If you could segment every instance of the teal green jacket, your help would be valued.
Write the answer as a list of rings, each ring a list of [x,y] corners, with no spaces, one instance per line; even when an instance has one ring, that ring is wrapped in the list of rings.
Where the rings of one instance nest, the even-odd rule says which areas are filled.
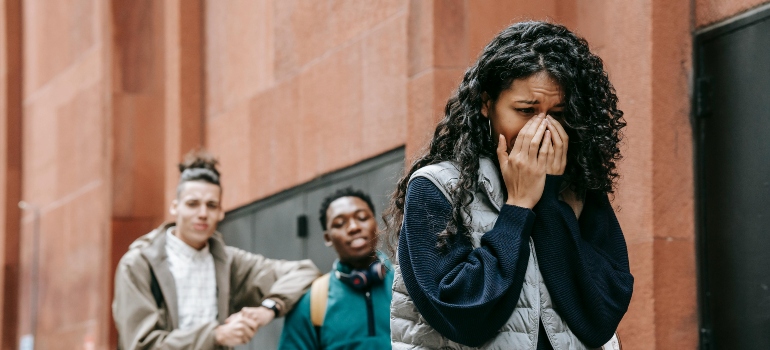
[[[389,261],[381,257],[388,268],[387,274],[383,283],[373,287],[370,291],[373,315],[369,315],[365,293],[356,291],[336,278],[332,272],[329,284],[329,293],[326,312],[323,324],[320,328],[320,334],[312,324],[310,316],[310,292],[308,291],[286,317],[279,345],[279,350],[312,349],[338,350],[345,349],[391,349],[390,332],[390,304],[392,295],[393,269]],[[374,334],[370,334],[369,326],[369,316],[374,320]],[[340,271],[349,272],[350,268],[338,263]]]

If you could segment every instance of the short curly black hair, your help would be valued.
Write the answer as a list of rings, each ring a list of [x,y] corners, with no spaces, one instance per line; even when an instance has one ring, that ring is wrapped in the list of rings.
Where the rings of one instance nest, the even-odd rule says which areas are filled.
[[[366,202],[372,212],[372,214],[376,216],[375,207],[369,195],[360,190],[354,189],[351,187],[347,187],[336,190],[336,191],[323,199],[319,212],[319,219],[323,230],[327,230],[327,218],[326,213],[331,203],[340,198],[345,197],[357,197]]]

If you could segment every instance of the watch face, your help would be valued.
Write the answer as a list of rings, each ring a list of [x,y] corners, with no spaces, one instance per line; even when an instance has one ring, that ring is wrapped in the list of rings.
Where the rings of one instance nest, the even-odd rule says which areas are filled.
[[[269,308],[274,308],[276,304],[277,303],[273,300],[269,299],[265,299],[262,303],[261,305],[266,307]]]

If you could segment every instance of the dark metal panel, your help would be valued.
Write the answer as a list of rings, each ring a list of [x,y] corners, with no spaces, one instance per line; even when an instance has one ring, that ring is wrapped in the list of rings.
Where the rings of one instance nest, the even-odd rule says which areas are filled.
[[[403,162],[389,164],[379,168],[371,172],[367,175],[367,183],[366,187],[369,191],[375,206],[376,214],[381,228],[384,228],[384,223],[382,220],[382,214],[389,204],[391,196],[399,179],[402,175],[404,168]]]
[[[727,28],[719,28],[713,33],[705,33],[696,40],[698,79],[708,83],[699,85],[698,94],[708,94],[706,107],[696,121],[698,140],[699,230],[701,269],[700,273],[702,324],[707,337],[702,338],[702,348],[717,349],[770,349],[770,97],[770,12],[761,12],[755,17],[742,20]]]
[[[245,250],[251,251],[253,248],[253,235],[250,233],[254,232],[253,223],[251,217],[247,216],[239,216],[231,218],[226,214],[225,218],[218,226],[218,231],[222,233],[224,239],[227,245],[238,247]]]
[[[303,239],[297,237],[296,216],[304,213],[303,200],[302,196],[295,196],[273,204],[272,206],[264,208],[252,214],[254,225],[253,238],[254,236],[254,244],[252,252],[258,253],[270,258],[276,259],[297,260],[304,258],[302,254]]]
[[[239,346],[234,349],[238,350],[254,350],[277,349],[284,322],[284,318],[278,318],[266,326],[261,328],[249,344],[243,346]]]

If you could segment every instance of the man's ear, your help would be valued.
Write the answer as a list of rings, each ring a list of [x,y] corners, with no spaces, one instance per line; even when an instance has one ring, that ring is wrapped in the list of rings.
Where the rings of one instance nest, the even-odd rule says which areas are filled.
[[[218,219],[217,221],[219,222],[223,220],[225,216],[225,214],[224,210],[220,210],[219,217],[218,215]]]
[[[326,230],[323,235],[325,242],[325,246],[330,247],[332,246],[332,242],[328,232],[328,230]]]
[[[178,201],[179,200],[175,199],[174,200],[173,199],[169,208],[169,213],[173,216],[177,216],[178,212],[177,209]]]
[[[485,118],[489,118],[489,110],[491,106],[491,102],[492,102],[489,96],[486,92],[482,92],[482,102],[481,113]]]

